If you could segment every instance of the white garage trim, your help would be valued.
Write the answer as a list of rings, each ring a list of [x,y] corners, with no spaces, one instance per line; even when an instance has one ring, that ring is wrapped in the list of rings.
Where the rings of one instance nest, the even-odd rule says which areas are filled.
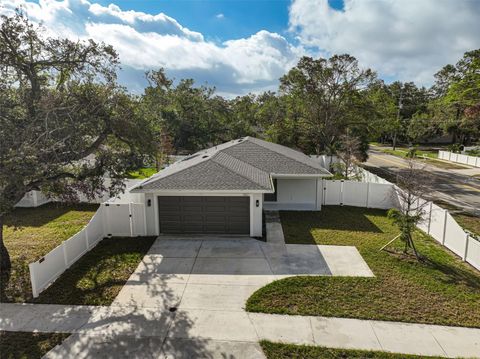
[[[258,193],[243,193],[227,192],[223,193],[217,192],[182,191],[160,191],[150,194],[153,203],[151,207],[146,207],[146,211],[153,210],[154,214],[153,216],[148,216],[149,220],[155,220],[155,235],[160,235],[159,216],[158,197],[163,196],[219,196],[223,197],[227,196],[232,197],[250,197],[250,237],[261,237],[263,233],[263,225],[262,221],[263,207],[263,194],[265,191]],[[258,208],[257,205],[257,199],[258,201]]]

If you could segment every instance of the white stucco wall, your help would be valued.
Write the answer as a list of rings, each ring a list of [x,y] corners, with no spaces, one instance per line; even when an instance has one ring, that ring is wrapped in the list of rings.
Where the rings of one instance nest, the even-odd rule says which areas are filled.
[[[262,202],[263,194],[236,194],[228,193],[214,194],[202,192],[195,193],[185,193],[186,196],[248,196],[250,199],[250,237],[262,237],[262,214],[263,204]],[[149,193],[145,194],[145,213],[147,228],[147,235],[159,235],[158,204],[158,196],[169,196],[167,195],[178,196],[182,194],[171,192],[169,193]],[[148,200],[151,199],[151,207],[148,206]],[[257,208],[256,201],[260,201]]]
[[[145,195],[145,212],[147,228],[147,235],[151,236],[156,235],[158,235],[157,224],[155,223],[159,221],[155,220],[159,217],[156,216],[156,195],[155,197],[152,193],[148,193],[146,194]],[[150,199],[150,206],[148,206],[149,202],[148,202]]]
[[[250,237],[261,237],[263,228],[262,226],[263,198],[263,194],[251,194],[250,197]],[[258,200],[258,206],[256,205]]]

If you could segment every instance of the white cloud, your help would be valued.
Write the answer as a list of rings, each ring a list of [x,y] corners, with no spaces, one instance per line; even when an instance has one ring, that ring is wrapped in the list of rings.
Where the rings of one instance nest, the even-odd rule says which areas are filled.
[[[224,19],[225,17],[223,13],[220,13],[215,16],[217,19]]]
[[[465,51],[480,48],[480,2],[464,0],[344,0],[344,10],[336,10],[330,7],[327,0],[293,0],[290,9],[290,30],[296,33],[300,42],[306,46],[316,47],[326,54],[341,53],[349,53],[357,57],[361,63],[378,71],[381,75],[408,81],[414,81],[428,86],[433,80],[433,74],[447,63],[455,63]]]
[[[84,0],[40,0],[38,4],[25,0],[13,0],[3,4],[0,13],[11,13],[15,7],[22,6],[34,21],[42,21],[47,30],[61,36],[84,39],[89,38],[111,44],[118,51],[123,68],[120,79],[133,89],[140,90],[144,84],[143,74],[146,70],[164,67],[170,75],[177,78],[192,77],[198,82],[216,86],[220,92],[228,96],[243,94],[249,91],[257,92],[262,89],[276,87],[279,78],[294,65],[303,52],[301,48],[293,47],[283,36],[265,31],[261,31],[247,38],[227,41],[219,45],[205,40],[202,34],[191,30],[181,25],[174,19],[164,14],[153,15],[134,11],[123,11],[117,6],[112,4],[107,7]]]

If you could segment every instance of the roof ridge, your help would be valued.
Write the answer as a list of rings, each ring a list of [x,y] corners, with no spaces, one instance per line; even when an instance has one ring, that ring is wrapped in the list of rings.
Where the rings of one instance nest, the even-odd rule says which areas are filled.
[[[199,161],[193,164],[189,165],[183,167],[178,169],[171,166],[175,165],[175,163],[170,166],[163,169],[158,172],[157,171],[158,176],[153,175],[144,181],[139,183],[139,184],[132,188],[137,188],[155,181],[155,180],[167,178],[171,176],[182,172],[193,167],[195,167],[205,162],[214,156],[208,155],[206,155],[210,158],[203,158]],[[165,174],[165,171],[168,171],[168,169],[172,169],[173,170],[169,173]],[[179,166],[178,162],[176,166]],[[162,175],[162,171],[164,175],[163,177]],[[180,163],[183,161],[181,159]],[[195,154],[198,153],[197,151]]]
[[[279,154],[287,157],[293,160],[300,162],[305,165],[313,169],[318,170],[318,167],[314,167],[313,164],[318,165],[316,162],[302,152],[273,142],[262,140],[248,135],[245,139],[256,145],[260,146],[270,151],[275,152]],[[280,147],[285,150],[286,153],[277,151],[263,144],[266,143],[275,147]],[[299,158],[296,158],[287,152],[292,151],[299,155]]]
[[[261,186],[265,186],[262,183],[244,175],[244,174],[237,172],[221,163],[217,161],[215,161],[215,157],[219,156],[219,155],[227,157],[231,160],[235,161],[240,163],[246,167],[252,168],[260,172],[261,172],[270,178],[270,174],[267,172],[263,170],[241,160],[224,152],[220,151],[219,151],[213,155],[211,159],[216,163],[227,170],[246,179],[251,182]],[[241,142],[237,142],[239,143],[243,142],[242,140]]]
[[[205,162],[214,157],[224,149],[233,147],[243,142],[246,137],[241,138],[233,140],[222,143],[218,145],[213,146],[209,148],[200,150],[188,156],[184,159],[177,162],[161,170],[152,176],[137,184],[132,188],[137,188],[150,183],[158,179],[162,179],[167,178],[173,175],[184,171]],[[172,165],[181,166],[182,161],[192,159],[201,155],[201,160],[193,164],[184,166],[183,168],[173,168]],[[170,169],[171,173],[164,174],[166,173],[163,171]],[[208,150],[212,150],[213,154],[209,153]],[[218,149],[221,145],[223,148]],[[204,156],[208,156],[208,158],[204,158]],[[162,172],[164,172],[162,177]]]

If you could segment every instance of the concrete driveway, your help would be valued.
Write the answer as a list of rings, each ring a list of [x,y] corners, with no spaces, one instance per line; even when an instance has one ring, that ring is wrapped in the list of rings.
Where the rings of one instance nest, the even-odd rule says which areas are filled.
[[[211,237],[191,238],[159,237],[117,297],[113,305],[166,309],[227,310],[235,310],[242,311],[249,296],[259,288],[277,279],[295,275],[335,275],[368,276],[373,275],[355,247],[333,246],[271,244],[248,238],[217,238]]]

